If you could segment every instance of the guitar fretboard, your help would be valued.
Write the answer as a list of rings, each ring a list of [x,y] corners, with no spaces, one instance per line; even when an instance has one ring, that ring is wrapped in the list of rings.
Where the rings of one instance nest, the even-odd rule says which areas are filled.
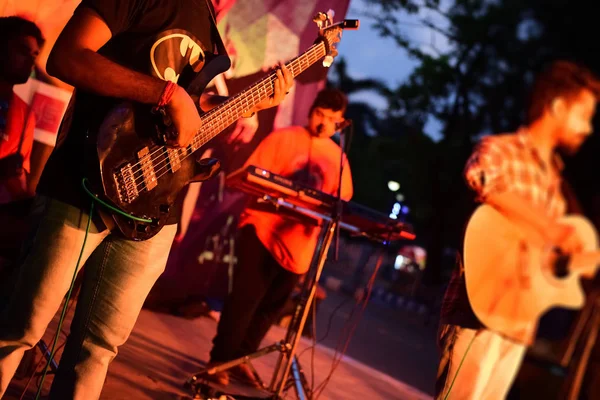
[[[212,139],[259,103],[274,93],[274,83],[277,78],[276,72],[272,72],[262,79],[237,95],[230,98],[201,117],[203,126],[199,133],[193,138],[192,143],[185,148],[172,149],[165,146],[160,146],[150,149],[145,149],[137,155],[138,161],[132,164],[128,164],[118,170],[114,174],[122,202],[130,203],[137,198],[142,191],[149,191],[156,187],[160,178],[170,172],[175,172],[180,168],[181,162]],[[326,47],[324,41],[319,41],[303,53],[285,64],[295,78],[326,55]]]

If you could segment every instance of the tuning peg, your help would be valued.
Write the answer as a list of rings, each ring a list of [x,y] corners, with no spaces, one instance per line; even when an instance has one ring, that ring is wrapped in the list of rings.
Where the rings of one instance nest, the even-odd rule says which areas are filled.
[[[333,56],[329,55],[327,55],[323,60],[323,66],[327,68],[328,68],[332,65],[334,58]]]
[[[326,21],[328,17],[327,14],[326,14],[322,12],[318,12],[313,18],[313,22],[315,22],[317,23]]]
[[[332,25],[333,23],[333,19],[335,15],[335,11],[333,9],[329,9],[327,12],[327,18]]]

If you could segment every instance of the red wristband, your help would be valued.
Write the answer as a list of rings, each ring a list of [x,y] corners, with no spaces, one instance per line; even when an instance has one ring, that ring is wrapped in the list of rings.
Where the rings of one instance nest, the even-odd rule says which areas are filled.
[[[165,86],[162,93],[156,108],[161,108],[166,106],[168,104],[172,97],[174,93],[177,86],[174,82],[170,81],[168,81]]]

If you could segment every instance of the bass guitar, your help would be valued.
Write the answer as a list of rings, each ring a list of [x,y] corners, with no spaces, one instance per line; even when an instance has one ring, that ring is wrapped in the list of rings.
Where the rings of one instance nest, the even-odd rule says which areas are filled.
[[[146,240],[157,234],[166,222],[179,192],[192,181],[202,181],[210,178],[221,168],[217,159],[196,160],[195,153],[256,105],[273,94],[273,85],[277,74],[273,72],[262,79],[208,112],[201,114],[202,128],[194,137],[191,144],[185,148],[167,148],[165,138],[168,126],[161,118],[153,117],[149,109],[138,104],[122,103],[112,109],[100,126],[94,148],[97,158],[92,163],[95,169],[90,177],[90,192],[99,193],[98,198],[111,206],[108,212],[117,227],[126,238],[134,240]],[[315,44],[301,54],[285,64],[295,78],[318,61],[323,60],[323,65],[328,67],[337,54],[336,44],[340,42],[343,29],[358,29],[359,20],[347,20],[334,24],[329,15],[320,12],[314,19],[320,30]],[[201,93],[206,85],[199,90],[197,86],[195,92]],[[208,83],[214,75],[202,81]]]

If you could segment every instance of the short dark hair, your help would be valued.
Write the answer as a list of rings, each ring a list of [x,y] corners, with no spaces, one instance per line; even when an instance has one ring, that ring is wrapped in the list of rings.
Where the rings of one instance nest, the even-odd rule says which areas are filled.
[[[315,108],[322,108],[337,111],[341,110],[345,112],[348,102],[346,95],[341,91],[337,89],[329,88],[325,88],[318,93],[310,109],[309,116]]]
[[[527,122],[530,124],[542,117],[544,113],[556,97],[563,97],[568,100],[580,94],[582,90],[586,89],[591,91],[598,100],[600,97],[600,82],[594,74],[587,68],[570,61],[560,60],[553,62],[546,66],[536,78],[531,91],[527,111]]]
[[[33,22],[18,16],[10,16],[6,17],[0,17],[0,49],[4,52],[8,41],[20,36],[31,36],[35,38],[40,47],[43,45],[45,40],[39,27]]]

